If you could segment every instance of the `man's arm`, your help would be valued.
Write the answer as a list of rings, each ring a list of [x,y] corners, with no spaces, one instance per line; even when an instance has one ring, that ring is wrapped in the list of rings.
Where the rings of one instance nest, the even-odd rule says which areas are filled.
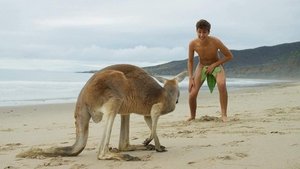
[[[194,57],[194,47],[193,42],[190,42],[188,52],[188,61],[187,66],[188,68],[189,78],[192,78],[193,77],[193,73]]]
[[[224,56],[224,57],[219,59],[218,61],[214,63],[214,67],[224,64],[224,63],[229,61],[229,60],[233,59],[233,56],[229,49],[218,39],[216,39],[216,43],[218,48],[220,51]]]
[[[193,73],[194,57],[194,47],[193,42],[194,41],[190,42],[188,52],[188,62],[187,64],[189,76],[189,93],[194,85]]]
[[[233,58],[233,56],[231,52],[229,50],[219,39],[215,38],[214,41],[215,44],[220,51],[224,56],[223,58],[218,59],[218,61],[210,65],[207,69],[206,73],[211,74],[213,72],[214,68],[225,63],[226,62],[227,62]]]

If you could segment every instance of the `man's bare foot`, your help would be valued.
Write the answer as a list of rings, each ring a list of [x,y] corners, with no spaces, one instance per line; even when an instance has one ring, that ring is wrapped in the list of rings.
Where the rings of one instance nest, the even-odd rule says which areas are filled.
[[[228,118],[227,120],[227,116],[222,116],[222,120],[223,122],[227,122]]]
[[[195,120],[195,117],[191,117],[187,119],[187,121],[191,121]]]

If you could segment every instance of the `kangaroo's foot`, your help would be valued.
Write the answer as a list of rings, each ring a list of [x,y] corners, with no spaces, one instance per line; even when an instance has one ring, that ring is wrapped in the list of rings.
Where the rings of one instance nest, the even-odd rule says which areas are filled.
[[[109,151],[115,153],[130,151],[149,151],[156,150],[154,145],[153,144],[149,144],[145,145],[146,144],[143,144],[139,145],[129,145],[129,146],[118,149],[116,148],[110,148]],[[161,149],[165,150],[165,147],[163,146],[161,146]]]
[[[167,151],[164,145],[163,147],[161,144],[160,148],[157,149],[157,148],[154,149],[158,152],[166,152]]]
[[[150,144],[144,146],[147,148],[145,149],[150,150],[155,150],[159,152],[162,152],[167,151],[165,147],[166,146],[163,146],[161,145],[159,150],[156,149],[155,146],[156,145]]]
[[[147,144],[149,145],[141,145],[142,147],[140,148],[144,148],[146,150],[152,150],[150,151],[155,150],[158,152],[163,152],[167,151],[165,146],[160,145],[160,148],[158,149],[156,149],[155,145],[151,144]]]
[[[165,147],[165,146],[160,145],[160,146],[161,147],[157,148],[153,145],[149,143],[154,139],[150,138],[146,138],[144,142],[143,141],[144,146],[148,149],[146,150],[156,150],[158,152],[163,152],[167,151]]]
[[[155,145],[151,144],[147,144],[149,145],[145,145],[143,146],[147,149],[145,150],[156,150],[158,152],[166,152],[167,151],[165,146],[160,145],[160,148],[158,149],[156,149]]]

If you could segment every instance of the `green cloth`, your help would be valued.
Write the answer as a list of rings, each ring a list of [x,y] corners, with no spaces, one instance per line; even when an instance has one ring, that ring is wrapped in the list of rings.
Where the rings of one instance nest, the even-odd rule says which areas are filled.
[[[221,67],[219,66],[215,67],[212,73],[213,74],[206,74],[206,69],[207,71],[208,66],[204,66],[201,71],[201,82],[205,81],[206,77],[207,79],[207,84],[211,93],[212,93],[214,88],[216,84],[216,77],[217,73],[221,72]]]

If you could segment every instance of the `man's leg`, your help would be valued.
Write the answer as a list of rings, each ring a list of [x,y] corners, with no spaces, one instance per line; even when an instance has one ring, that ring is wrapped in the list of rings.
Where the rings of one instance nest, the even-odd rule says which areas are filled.
[[[190,115],[190,119],[189,117],[188,121],[194,120],[196,115],[197,98],[197,96],[198,92],[196,90],[194,86],[193,88],[189,94],[189,99]]]
[[[222,121],[225,122],[227,121],[227,110],[228,100],[228,96],[226,84],[226,79],[225,72],[222,66],[222,70],[219,74],[218,72],[216,79],[219,92],[219,96],[221,109],[222,117]]]
[[[192,88],[189,94],[189,100],[190,114],[190,118],[187,119],[187,121],[189,121],[194,120],[196,116],[197,100],[198,93],[201,86],[203,82],[201,82],[201,74],[202,66],[200,66],[198,65],[195,71],[194,76],[194,84],[195,84]]]

